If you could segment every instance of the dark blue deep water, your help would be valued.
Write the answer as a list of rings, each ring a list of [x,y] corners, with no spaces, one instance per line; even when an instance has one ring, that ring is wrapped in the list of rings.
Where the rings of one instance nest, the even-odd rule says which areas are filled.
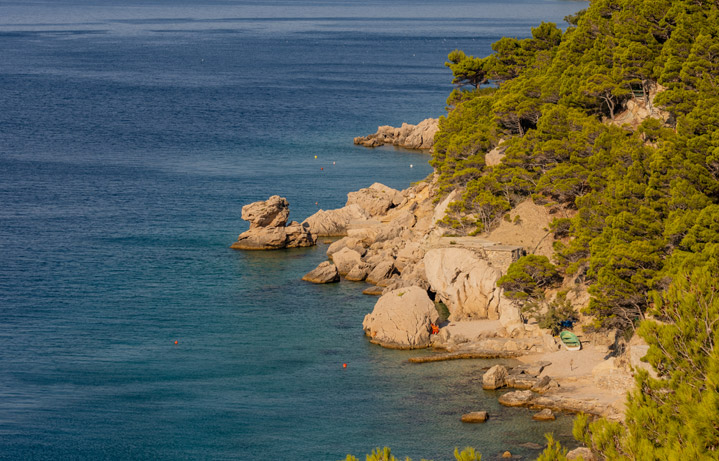
[[[480,390],[481,361],[410,365],[405,360],[415,353],[384,350],[366,342],[360,324],[376,299],[360,295],[362,284],[309,285],[299,278],[324,258],[325,244],[313,249],[258,253],[234,252],[227,247],[248,225],[240,219],[241,205],[279,193],[290,200],[293,219],[301,220],[319,208],[342,207],[347,192],[378,181],[401,189],[431,173],[426,155],[389,149],[369,150],[352,146],[352,137],[376,131],[377,125],[411,123],[442,114],[452,75],[443,65],[447,53],[458,47],[478,56],[490,53],[490,43],[503,35],[524,36],[543,19],[557,22],[586,4],[556,0],[347,0],[154,0],[90,0],[0,1],[0,459],[145,459],[334,460],[389,444],[398,455],[449,460],[455,446],[474,445],[489,458],[506,449],[526,457],[538,452],[521,444],[541,442],[548,430],[567,440],[572,417],[561,416],[556,423],[532,423],[529,410],[500,408],[494,394]],[[494,417],[485,425],[461,425],[460,413],[486,408]]]

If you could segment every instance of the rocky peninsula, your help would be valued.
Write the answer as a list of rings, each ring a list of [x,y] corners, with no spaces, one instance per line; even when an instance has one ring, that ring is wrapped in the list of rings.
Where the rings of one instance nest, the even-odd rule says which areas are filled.
[[[525,365],[503,370],[498,378],[494,369],[484,377],[485,383],[494,380],[495,384],[484,389],[518,388],[500,396],[500,404],[599,415],[617,420],[622,418],[624,395],[633,384],[632,369],[646,365],[639,360],[646,352],[646,345],[631,344],[622,355],[615,353],[617,338],[596,335],[582,335],[583,350],[575,352],[563,350],[559,340],[532,320],[524,317],[518,304],[507,297],[497,283],[512,262],[529,252],[551,253],[551,239],[546,238],[551,217],[545,207],[526,201],[511,212],[521,217],[479,237],[455,237],[440,222],[456,193],[450,194],[437,204],[436,176],[400,191],[378,183],[348,194],[345,207],[332,210],[320,210],[300,223],[286,224],[290,206],[285,199],[276,196],[243,207],[243,218],[252,224],[231,247],[237,249],[272,249],[316,245],[320,237],[341,237],[328,245],[326,252],[328,259],[302,278],[313,283],[333,283],[343,279],[375,285],[371,292],[380,296],[373,310],[366,315],[362,327],[371,342],[383,347],[399,349],[435,348],[438,352],[436,359],[490,357],[515,358]],[[569,300],[579,306],[588,300],[586,291],[569,293]],[[449,316],[441,322],[436,305],[445,306]]]

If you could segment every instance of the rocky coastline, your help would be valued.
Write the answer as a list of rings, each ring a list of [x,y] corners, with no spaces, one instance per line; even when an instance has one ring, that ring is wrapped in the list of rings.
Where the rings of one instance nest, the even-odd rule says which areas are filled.
[[[527,253],[552,250],[541,246],[545,237],[550,218],[542,207],[528,201],[512,211],[523,216],[502,234],[501,228],[481,237],[454,237],[440,222],[456,193],[451,194],[438,203],[436,178],[430,178],[401,191],[377,183],[348,194],[346,206],[332,210],[320,210],[300,223],[288,223],[289,203],[278,195],[243,207],[242,217],[250,222],[250,227],[231,247],[235,249],[273,249],[316,245],[322,237],[341,237],[327,246],[328,259],[302,277],[310,283],[335,283],[342,279],[374,285],[368,293],[380,296],[372,311],[365,316],[362,327],[371,342],[383,347],[397,349],[433,348],[438,352],[414,363],[484,357],[518,360],[523,365],[508,368],[498,365],[483,375],[484,389],[500,393],[499,402],[507,406],[521,406],[533,409],[588,414],[622,420],[625,394],[633,384],[633,369],[647,366],[639,360],[647,350],[643,344],[630,345],[622,356],[615,353],[616,338],[580,334],[584,349],[574,352],[563,350],[560,341],[530,319],[524,318],[518,305],[504,294],[496,283],[512,262]],[[586,293],[574,293],[572,300],[579,304],[586,302]],[[446,320],[440,320],[436,305],[441,305],[448,313]],[[536,418],[551,419],[547,413]]]
[[[404,123],[399,127],[386,126],[379,126],[376,133],[368,135],[354,138],[354,144],[372,148],[384,145],[392,145],[406,149],[430,151],[434,142],[434,137],[438,129],[438,119],[428,118],[415,125]]]

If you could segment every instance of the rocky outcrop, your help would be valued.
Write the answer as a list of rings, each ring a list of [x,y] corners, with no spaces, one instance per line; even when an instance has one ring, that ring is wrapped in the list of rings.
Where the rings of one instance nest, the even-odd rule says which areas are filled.
[[[483,389],[490,390],[494,390],[505,386],[508,373],[507,368],[502,365],[495,365],[488,370],[483,376],[482,381],[482,385]]]
[[[324,261],[317,266],[318,267],[306,274],[301,279],[312,283],[321,284],[339,282],[340,276],[338,271],[335,265],[328,261]]]
[[[345,247],[332,255],[332,259],[341,275],[347,274],[356,266],[361,263],[361,255],[355,251]]]
[[[234,249],[249,250],[264,250],[311,246],[315,244],[317,238],[296,221],[286,225],[289,214],[289,204],[285,198],[275,195],[264,201],[255,202],[244,206],[242,210],[242,219],[250,222],[250,227],[247,231],[240,234],[237,241],[230,246]]]
[[[338,209],[328,210],[320,210],[315,213],[303,221],[302,226],[311,233],[318,236],[341,236],[346,234],[351,222],[369,219],[369,215],[359,206],[355,204],[349,204],[346,206]]]
[[[393,145],[409,149],[430,150],[434,143],[434,137],[438,129],[438,119],[430,119],[424,120],[418,124],[414,125],[403,123],[401,127],[379,126],[377,132],[367,136],[354,138],[354,144],[366,147],[377,147],[386,144]]]
[[[385,214],[388,210],[401,204],[405,199],[401,192],[379,183],[373,183],[370,187],[361,189],[360,190],[348,193],[348,199],[345,208],[355,205],[359,206],[366,214],[372,217]]]
[[[450,313],[450,320],[473,319],[498,319],[501,289],[496,286],[496,282],[502,275],[501,271],[489,265],[487,261],[479,258],[475,253],[470,250],[461,248],[438,248],[427,251],[424,257],[426,276],[432,290],[436,292],[438,300],[443,302],[447,307]]]
[[[438,322],[439,316],[433,303],[429,298],[426,291],[418,287],[409,287],[392,291],[381,296],[371,313],[366,315],[363,324],[363,329],[373,342],[386,347],[410,349],[427,347],[430,343],[430,324]]]

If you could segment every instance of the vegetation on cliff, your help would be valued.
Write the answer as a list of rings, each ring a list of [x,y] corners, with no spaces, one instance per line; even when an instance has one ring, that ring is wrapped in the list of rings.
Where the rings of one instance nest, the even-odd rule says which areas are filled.
[[[657,377],[638,371],[636,389],[629,395],[625,424],[577,418],[574,436],[592,449],[596,459],[719,459],[719,300],[716,293],[719,270],[719,110],[719,1],[700,0],[594,0],[588,9],[567,19],[571,26],[564,32],[546,23],[532,30],[531,39],[504,38],[493,45],[494,54],[480,59],[456,50],[450,54],[447,64],[458,87],[448,98],[449,114],[441,119],[432,162],[440,177],[440,191],[463,190],[462,198],[451,205],[444,223],[464,232],[477,233],[491,229],[505,213],[527,198],[561,212],[552,227],[555,238],[554,263],[532,255],[518,260],[499,282],[510,296],[529,306],[543,299],[543,289],[558,275],[588,286],[591,299],[585,311],[593,316],[595,328],[637,329],[650,346],[646,360],[657,370]],[[540,459],[565,459],[566,450],[552,442]],[[556,297],[553,317],[572,315],[563,297]],[[503,153],[502,162],[487,165],[484,158],[491,151]],[[631,108],[642,107],[646,113],[631,120],[623,114]]]
[[[462,198],[451,205],[445,223],[461,231],[478,233],[492,228],[508,210],[529,198],[572,217],[555,221],[555,264],[562,275],[587,283],[592,296],[588,310],[596,319],[596,326],[632,329],[651,306],[652,293],[665,290],[675,275],[691,271],[719,253],[719,111],[719,103],[719,8],[716,1],[596,0],[586,11],[567,19],[573,23],[564,33],[553,24],[542,23],[527,39],[504,38],[493,45],[494,54],[479,59],[459,51],[451,52],[448,63],[458,87],[448,98],[449,114],[441,119],[432,162],[440,176],[441,190],[462,189]],[[631,104],[644,106],[649,114],[636,128],[611,122]],[[492,149],[504,150],[501,163],[487,167],[484,156]]]

